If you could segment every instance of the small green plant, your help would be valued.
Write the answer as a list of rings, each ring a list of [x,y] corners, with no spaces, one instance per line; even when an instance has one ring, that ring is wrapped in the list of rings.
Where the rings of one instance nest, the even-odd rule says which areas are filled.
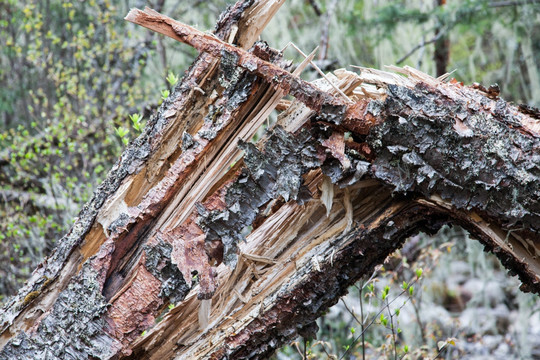
[[[129,130],[126,128],[122,126],[120,126],[115,128],[115,132],[116,134],[121,140],[124,145],[127,145],[129,141]]]
[[[132,123],[133,128],[138,132],[140,133],[142,130],[144,126],[143,120],[143,116],[137,113],[135,114],[128,115]]]
[[[170,95],[170,91],[168,90],[161,90],[161,98],[162,100],[166,100],[169,96]]]
[[[176,75],[170,71],[169,70],[168,75],[166,78],[167,82],[169,83],[171,87],[175,86],[178,82],[179,80],[179,76]]]

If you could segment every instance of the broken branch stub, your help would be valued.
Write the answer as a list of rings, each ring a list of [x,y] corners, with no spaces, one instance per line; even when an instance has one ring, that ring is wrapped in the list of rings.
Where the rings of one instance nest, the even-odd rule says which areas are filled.
[[[190,26],[155,12],[146,10],[132,9],[124,19],[171,37],[193,47],[202,53],[206,53],[243,68],[263,78],[275,87],[281,89],[285,94],[290,94],[310,108],[316,111],[323,120],[338,124],[343,119],[348,119],[357,122],[356,127],[357,131],[361,128],[361,124],[365,122],[364,118],[359,116],[359,109],[363,104],[353,103],[331,95],[327,91],[322,91],[310,83],[305,81],[283,69],[257,56],[223,41],[210,34],[202,32]],[[365,127],[365,134],[371,124],[367,123]]]

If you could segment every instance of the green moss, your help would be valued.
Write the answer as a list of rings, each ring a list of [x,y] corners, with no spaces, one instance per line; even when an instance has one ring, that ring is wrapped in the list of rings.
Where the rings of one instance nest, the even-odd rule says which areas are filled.
[[[32,291],[24,298],[23,305],[24,306],[28,305],[31,302],[40,295],[40,291]]]
[[[53,279],[51,278],[47,278],[49,277],[44,276],[45,281],[41,287],[41,290],[45,289],[45,288],[53,282]]]

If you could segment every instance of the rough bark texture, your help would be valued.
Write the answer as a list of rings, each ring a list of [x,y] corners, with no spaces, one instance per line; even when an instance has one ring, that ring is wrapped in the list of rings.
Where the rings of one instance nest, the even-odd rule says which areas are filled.
[[[279,53],[262,43],[251,45],[282,1],[239,1],[220,18],[215,36],[207,35],[148,9],[131,11],[128,19],[198,48],[202,52],[180,83],[149,122],[144,134],[130,145],[54,253],[34,273],[27,285],[6,305],[1,314],[0,358],[102,359],[127,357],[135,359],[264,358],[298,335],[312,332],[314,320],[345,293],[348,287],[382,261],[410,235],[419,231],[435,231],[447,222],[462,225],[494,252],[508,269],[523,281],[522,289],[540,293],[540,264],[537,241],[540,228],[540,125],[535,109],[512,106],[481,86],[466,87],[454,81],[446,83],[410,68],[398,69],[408,77],[362,68],[359,74],[341,70],[311,84],[299,79]],[[297,97],[279,116],[278,121],[256,145],[249,140],[286,93]],[[336,96],[335,87],[346,95]],[[164,317],[169,304],[175,305]]]

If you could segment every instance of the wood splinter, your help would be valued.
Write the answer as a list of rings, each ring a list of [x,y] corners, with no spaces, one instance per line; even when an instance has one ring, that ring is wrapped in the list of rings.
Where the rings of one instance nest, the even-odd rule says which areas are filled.
[[[326,107],[342,107],[345,117],[360,122],[365,121],[357,115],[357,108],[362,107],[362,103],[353,103],[340,89],[338,93],[341,97],[339,98],[321,90],[314,85],[283,69],[252,54],[245,50],[225,42],[210,34],[198,30],[190,26],[158,13],[146,7],[144,11],[137,9],[132,9],[125,18],[126,20],[167,36],[191,46],[201,52],[207,53],[216,58],[221,58],[225,53],[236,57],[237,65],[256,75],[261,77],[274,86],[282,90],[285,95],[290,94],[310,108],[319,113]],[[306,59],[311,57],[302,53]]]

